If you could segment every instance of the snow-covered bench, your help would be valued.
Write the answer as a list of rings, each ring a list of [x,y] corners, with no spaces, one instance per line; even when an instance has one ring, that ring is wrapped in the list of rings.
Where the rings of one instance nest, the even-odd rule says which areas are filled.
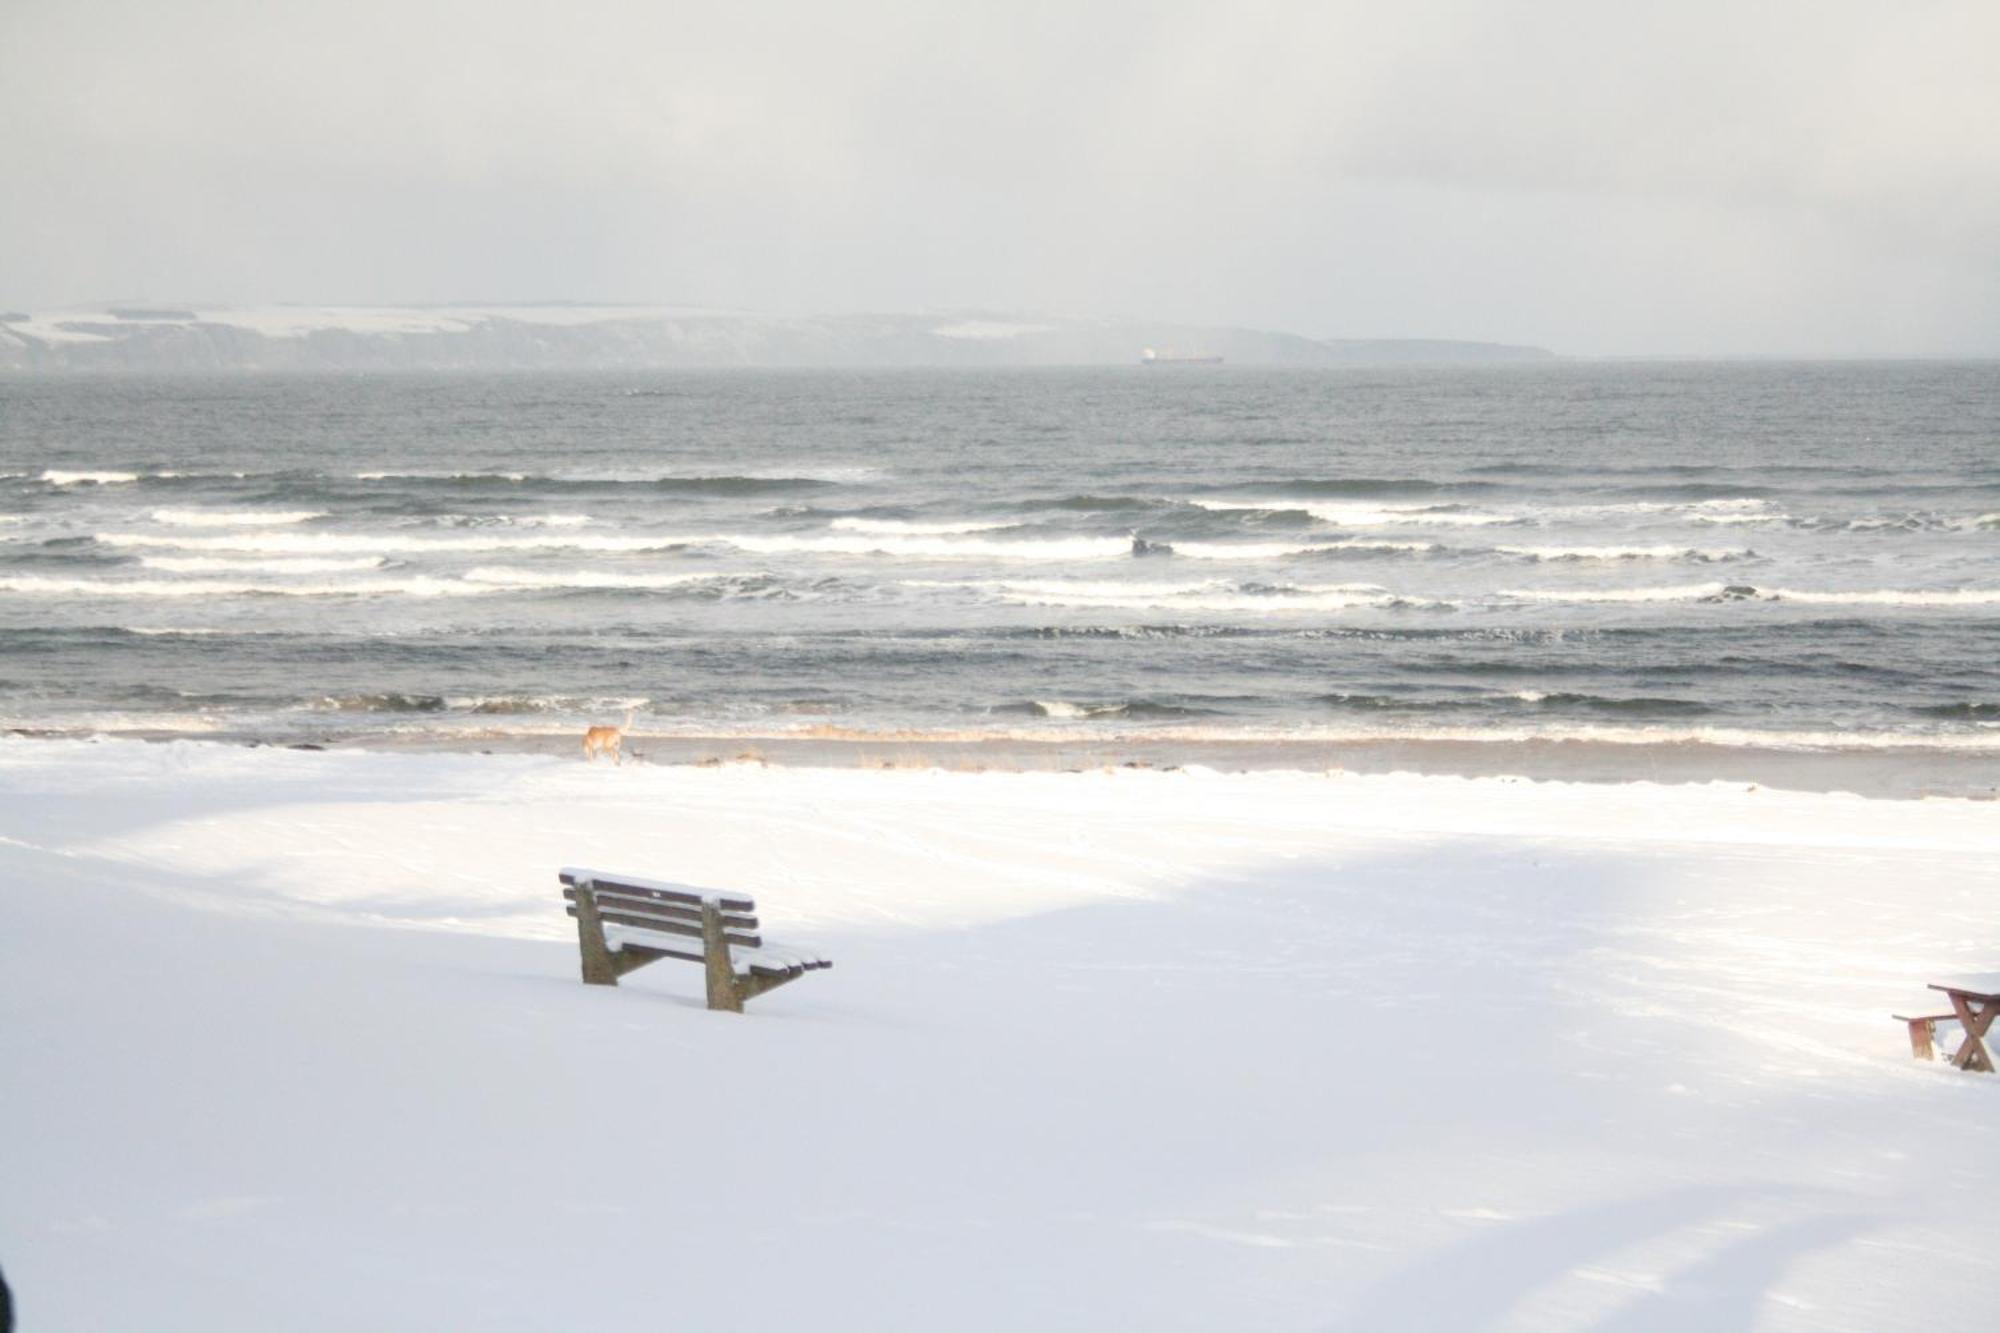
[[[615,986],[620,976],[664,957],[705,964],[708,1009],[741,1012],[745,1002],[810,971],[830,967],[831,961],[816,953],[769,943],[761,938],[753,899],[635,877],[569,867],[560,872],[567,914],[576,919],[584,983]]]

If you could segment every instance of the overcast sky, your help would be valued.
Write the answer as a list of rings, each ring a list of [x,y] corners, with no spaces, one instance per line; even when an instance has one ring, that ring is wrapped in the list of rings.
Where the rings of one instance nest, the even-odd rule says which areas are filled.
[[[2000,0],[1747,0],[1221,3],[676,3],[672,0],[285,3],[281,0],[0,0],[0,308],[115,299],[362,303],[605,298],[803,312],[974,309],[1169,318],[1340,336],[1468,337],[1537,343],[1573,353],[2000,353]]]

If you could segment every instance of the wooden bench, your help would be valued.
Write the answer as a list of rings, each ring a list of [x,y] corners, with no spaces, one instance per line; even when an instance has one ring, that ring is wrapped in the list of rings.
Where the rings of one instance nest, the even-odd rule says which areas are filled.
[[[1957,1021],[1955,1013],[1906,1015],[1898,1013],[1891,1016],[1907,1025],[1913,1056],[1918,1059],[1932,1060],[1936,1058],[1935,1040],[1937,1022]]]
[[[741,1012],[745,1002],[810,971],[831,967],[831,961],[815,953],[766,942],[761,936],[752,898],[580,868],[564,868],[560,873],[567,914],[576,919],[584,983],[616,986],[619,976],[666,957],[705,965],[708,1009]]]

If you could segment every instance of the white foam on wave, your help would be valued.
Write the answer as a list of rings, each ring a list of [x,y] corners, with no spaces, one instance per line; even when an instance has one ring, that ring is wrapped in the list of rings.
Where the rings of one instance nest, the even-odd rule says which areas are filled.
[[[756,480],[796,480],[815,481],[836,484],[854,484],[878,481],[890,476],[890,469],[874,464],[827,464],[825,465],[800,467],[791,465],[775,468],[752,469],[739,475]]]
[[[1656,514],[1712,523],[1758,523],[1775,521],[1787,516],[1769,510],[1769,502],[1760,497],[1719,497],[1700,501],[1631,501],[1561,505],[1547,511],[1558,519],[1591,516],[1638,514]]]
[[[377,481],[500,480],[517,483],[529,480],[529,474],[517,472],[413,471],[366,471],[353,474],[355,480],[373,482]]]
[[[58,718],[26,714],[0,715],[0,731],[12,729],[54,732],[82,738],[112,735],[153,734],[201,735],[218,731],[230,724],[223,719],[208,715],[185,713],[136,714],[116,712],[64,715]]]
[[[912,579],[900,581],[900,586],[913,588],[985,591],[1009,590],[1042,591],[1082,598],[1138,596],[1149,597],[1170,597],[1239,586],[1231,580],[1214,579],[1197,582],[1152,582],[1113,580],[1022,580],[976,579],[934,580]]]
[[[125,484],[137,482],[141,474],[129,472],[107,471],[64,471],[50,469],[40,474],[40,480],[54,486],[103,485]],[[156,474],[166,476],[174,474]]]
[[[1520,515],[1486,513],[1441,505],[1390,505],[1329,502],[1311,499],[1283,498],[1239,501],[1196,498],[1187,501],[1200,508],[1216,512],[1264,511],[1304,513],[1315,519],[1342,528],[1425,526],[1487,526],[1524,522]]]
[[[519,516],[508,520],[513,526],[528,527],[568,528],[589,525],[594,521],[588,514],[555,514]]]
[[[1345,551],[1389,553],[1428,553],[1443,549],[1438,543],[1417,541],[1403,542],[1357,539],[1342,539],[1331,541],[1296,541],[1281,543],[1234,543],[1191,541],[1175,541],[1167,543],[1173,554],[1194,559],[1229,561],[1276,560]]]
[[[1638,603],[1692,601],[1722,596],[1726,585],[1719,583],[1662,587],[1632,588],[1528,590],[1502,590],[1497,595],[1503,598],[1537,603]]]
[[[1069,580],[905,580],[904,587],[978,591],[1005,605],[1099,609],[1162,609],[1219,612],[1256,611],[1317,611],[1420,604],[1372,584],[1282,584],[1249,586],[1230,580],[1164,583]]]
[[[1893,605],[1938,607],[1957,606],[2000,605],[2000,589],[1901,590],[1811,591],[1784,589],[1759,590],[1761,595],[1775,600],[1817,604]]]
[[[1229,561],[1250,561],[1277,560],[1308,553],[1313,549],[1313,544],[1301,542],[1275,543],[1231,543],[1177,541],[1168,543],[1173,554],[1191,559]]]
[[[1061,561],[1107,559],[1129,556],[1133,548],[1130,537],[1106,538],[1089,537],[1011,540],[985,539],[970,536],[860,535],[845,536],[717,534],[681,539],[691,544],[720,545],[759,554],[806,554],[996,560],[1001,561]]]
[[[1663,545],[1626,547],[1614,546],[1529,546],[1503,545],[1493,548],[1501,553],[1542,561],[1616,561],[1650,559],[1655,560],[1683,560],[1707,563],[1744,559],[1754,555],[1747,549],[1705,549]]]
[[[196,527],[256,527],[298,524],[327,516],[325,511],[275,511],[156,509],[150,513],[154,522],[169,526]]]
[[[188,537],[143,533],[94,533],[97,543],[116,548],[147,548],[268,555],[310,555],[336,552],[406,554],[527,550],[585,550],[609,553],[654,551],[700,539],[661,537],[617,537],[580,535],[439,537],[406,534],[256,532],[208,537]]]
[[[1011,521],[982,521],[926,522],[891,520],[874,520],[855,518],[837,518],[830,525],[831,529],[874,535],[899,535],[922,536],[959,535],[1009,528],[1018,525]]]
[[[184,536],[139,532],[95,533],[95,541],[110,547],[269,555],[303,555],[370,552],[388,554],[570,550],[604,553],[643,553],[692,546],[723,547],[761,555],[813,555],[1019,562],[1093,561],[1125,558],[1133,555],[1132,537],[982,538],[975,533],[859,532],[791,534],[720,533],[638,536],[571,534],[567,523],[547,535],[502,535],[434,536],[409,533],[351,533],[254,531],[211,536]],[[1275,543],[1170,543],[1173,552],[1198,559],[1261,560],[1331,551],[1426,552],[1440,549],[1436,543],[1345,539]]]
[[[299,597],[372,596],[399,595],[426,597],[490,594],[490,588],[453,579],[418,577],[395,579],[361,579],[324,584],[275,583],[205,579],[171,580],[63,578],[25,575],[0,578],[0,591],[32,596],[75,596],[120,597],[129,599],[274,596]]]
[[[533,515],[514,515],[459,513],[444,513],[430,516],[422,521],[428,526],[446,528],[481,529],[490,528],[565,529],[589,526],[598,521],[588,514],[560,513]]]
[[[398,533],[251,533],[210,537],[176,537],[145,533],[98,533],[94,540],[115,548],[169,548],[192,551],[306,555],[333,552],[429,553],[568,549],[606,553],[636,553],[688,546],[719,546],[760,554],[848,555],[1010,561],[1054,561],[1108,559],[1130,555],[1131,538],[1070,538],[1010,541],[972,537],[923,536],[703,534],[618,537],[578,535],[438,537]]]
[[[1861,605],[1926,607],[2000,605],[2000,589],[1892,590],[1804,590],[1709,583],[1662,587],[1610,589],[1504,590],[1497,594],[1501,598],[1540,603],[1640,603],[1700,601],[1785,602],[1819,605]]]
[[[481,567],[469,571],[463,576],[466,582],[498,589],[534,590],[539,589],[667,589],[727,577],[710,572],[669,574],[642,574],[583,569],[539,571],[499,567]]]
[[[254,558],[145,556],[139,561],[143,567],[170,573],[299,574],[353,572],[382,568],[388,562],[380,557],[325,558],[305,557],[296,558],[270,557]]]

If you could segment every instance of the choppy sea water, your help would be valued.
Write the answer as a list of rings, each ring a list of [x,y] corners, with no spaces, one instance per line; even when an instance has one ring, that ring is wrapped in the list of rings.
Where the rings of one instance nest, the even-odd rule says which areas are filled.
[[[1992,364],[1592,365],[1286,372],[1215,366],[1008,372],[545,374],[506,376],[60,378],[0,380],[0,726],[57,731],[202,732],[286,740],[574,730],[636,710],[638,730],[706,735],[1144,736],[1154,738],[1587,737],[2000,752],[2000,366]]]

